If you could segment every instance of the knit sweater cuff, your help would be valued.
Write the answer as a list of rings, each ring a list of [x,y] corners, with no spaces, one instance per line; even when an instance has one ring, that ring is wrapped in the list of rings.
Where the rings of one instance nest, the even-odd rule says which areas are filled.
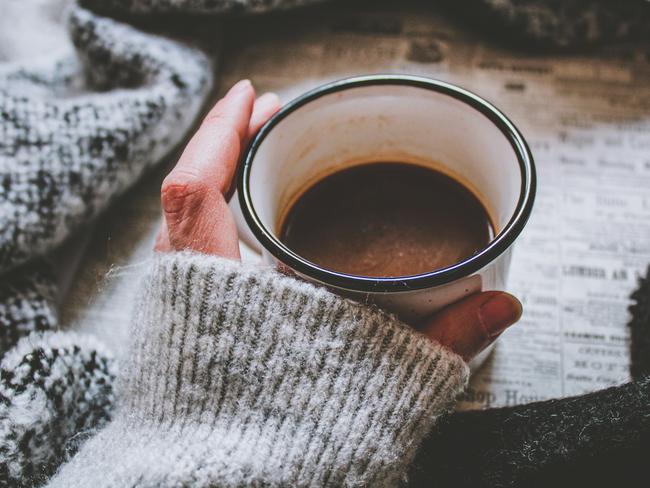
[[[106,449],[118,450],[122,468],[117,470],[129,486],[139,479],[161,486],[191,480],[193,485],[246,486],[261,484],[275,486],[331,486],[352,485],[389,486],[400,480],[419,443],[437,417],[448,409],[466,383],[469,370],[461,358],[406,326],[390,314],[338,297],[328,291],[270,271],[204,255],[180,253],[158,256],[144,284],[143,294],[134,320],[133,347],[122,376],[121,393],[122,403],[116,422],[102,434],[122,438],[119,442],[93,439],[85,450],[99,449],[106,460]],[[152,468],[150,460],[134,453],[149,449],[147,439],[153,439],[159,466]],[[83,466],[76,458],[71,465]],[[85,464],[97,466],[97,460]],[[124,450],[133,449],[131,457]]]

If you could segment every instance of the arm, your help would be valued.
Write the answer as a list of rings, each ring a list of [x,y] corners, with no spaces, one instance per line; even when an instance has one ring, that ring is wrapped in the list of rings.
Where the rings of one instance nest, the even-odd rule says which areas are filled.
[[[129,358],[121,372],[120,407],[113,422],[83,447],[80,453],[62,470],[54,486],[184,486],[392,486],[401,478],[418,444],[438,416],[448,409],[467,380],[467,367],[459,356],[419,334],[389,315],[271,271],[241,265],[230,260],[193,253],[176,253],[158,256],[143,286]]]

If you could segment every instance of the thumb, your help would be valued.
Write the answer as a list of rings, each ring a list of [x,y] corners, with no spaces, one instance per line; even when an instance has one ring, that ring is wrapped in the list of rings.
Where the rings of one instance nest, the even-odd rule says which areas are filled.
[[[470,296],[445,308],[430,318],[418,329],[433,340],[450,349],[461,356],[465,361],[469,361],[490,344],[507,328],[515,323],[522,315],[522,306],[518,299],[508,293],[495,291],[489,291]]]

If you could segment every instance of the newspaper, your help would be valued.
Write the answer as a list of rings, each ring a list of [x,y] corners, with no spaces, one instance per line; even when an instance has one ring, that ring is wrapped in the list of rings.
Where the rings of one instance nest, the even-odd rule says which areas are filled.
[[[473,377],[470,388],[458,407],[463,409],[494,407],[578,394],[625,382],[629,377],[629,336],[627,328],[629,296],[650,259],[650,45],[610,47],[590,56],[556,56],[517,52],[492,43],[425,6],[391,7],[365,14],[361,9],[344,10],[317,9],[278,16],[231,21],[221,73],[221,93],[241,77],[251,78],[259,91],[276,90],[285,101],[316,85],[345,76],[377,72],[398,72],[424,75],[456,83],[488,99],[504,111],[526,135],[538,166],[539,188],[535,208],[527,228],[516,243],[508,288],[522,300],[525,310],[522,320],[501,337],[493,355]],[[98,333],[119,355],[127,338],[126,325],[136,279],[148,257],[159,215],[159,175],[155,175],[133,192],[98,225],[89,252],[61,314],[68,326]],[[255,259],[249,249],[246,259]]]

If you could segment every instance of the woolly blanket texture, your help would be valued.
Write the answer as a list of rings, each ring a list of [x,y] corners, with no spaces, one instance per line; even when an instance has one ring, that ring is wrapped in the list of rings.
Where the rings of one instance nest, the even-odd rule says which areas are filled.
[[[83,224],[92,220],[183,140],[204,105],[213,82],[214,60],[198,49],[169,38],[151,34],[108,15],[143,17],[151,15],[215,15],[256,13],[317,3],[321,0],[84,0],[81,6],[39,0],[19,6],[16,0],[0,18],[0,41],[6,26],[19,27],[25,35],[14,42],[0,42],[0,133],[0,353],[3,357],[0,371],[0,486],[41,485],[89,434],[109,420],[114,402],[113,383],[117,366],[106,348],[95,340],[57,330],[56,289],[47,255]],[[598,466],[614,466],[616,473],[638,467],[638,453],[647,448],[648,370],[648,282],[636,294],[632,325],[632,372],[638,382],[588,396],[521,407],[451,415],[420,452],[413,469],[412,481],[425,484],[434,481],[440,486],[525,486],[564,479],[572,469],[594,473],[593,483],[604,482]],[[571,47],[613,40],[647,37],[650,14],[647,0],[625,2],[530,0],[467,0],[459,10],[471,10],[495,20],[495,26],[536,46]],[[48,56],[15,63],[10,60],[30,52],[26,44],[31,43]],[[478,448],[466,451],[464,439],[471,437]],[[585,425],[584,411],[593,420]],[[64,20],[65,27],[51,19]]]

